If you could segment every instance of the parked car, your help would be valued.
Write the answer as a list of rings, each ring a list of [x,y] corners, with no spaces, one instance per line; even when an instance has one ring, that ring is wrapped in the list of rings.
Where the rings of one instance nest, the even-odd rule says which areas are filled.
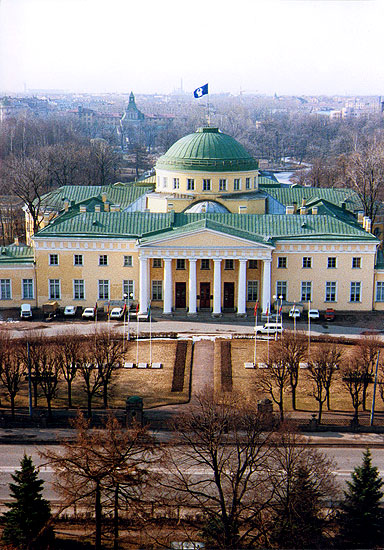
[[[32,309],[30,304],[21,304],[20,313],[20,317],[23,318],[32,318]]]
[[[73,305],[69,305],[65,307],[64,312],[64,316],[68,317],[72,317],[76,315],[77,310],[77,306]]]
[[[312,320],[316,320],[320,318],[320,314],[318,309],[310,309],[308,312],[308,317]]]
[[[112,309],[110,313],[110,319],[122,319],[124,315],[124,309],[120,307],[116,307]]]
[[[277,323],[273,322],[275,323],[264,323],[266,324],[260,326],[256,326],[254,329],[256,334],[261,333],[259,334],[273,335],[277,333],[281,333],[283,332],[283,328],[282,323]]]
[[[327,308],[324,315],[326,321],[333,321],[335,318],[335,310],[332,308]]]
[[[299,309],[295,308],[292,308],[289,312],[289,317],[294,318],[300,318],[301,314]]]
[[[86,319],[94,319],[95,317],[95,309],[91,307],[87,307],[89,308],[85,308],[82,313],[82,317]]]

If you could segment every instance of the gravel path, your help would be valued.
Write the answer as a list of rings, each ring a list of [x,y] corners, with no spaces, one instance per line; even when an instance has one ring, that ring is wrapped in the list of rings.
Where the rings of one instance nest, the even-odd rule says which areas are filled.
[[[211,340],[200,340],[194,343],[194,353],[192,369],[191,401],[193,402],[194,396],[203,391],[207,387],[212,387],[214,378],[214,342]]]

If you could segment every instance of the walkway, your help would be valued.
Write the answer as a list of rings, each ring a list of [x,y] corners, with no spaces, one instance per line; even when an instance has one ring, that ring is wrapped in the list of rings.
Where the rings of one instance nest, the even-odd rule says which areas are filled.
[[[214,377],[214,340],[198,340],[194,345],[194,352],[192,368],[191,402],[193,403],[194,396],[202,392],[207,386],[212,388]]]

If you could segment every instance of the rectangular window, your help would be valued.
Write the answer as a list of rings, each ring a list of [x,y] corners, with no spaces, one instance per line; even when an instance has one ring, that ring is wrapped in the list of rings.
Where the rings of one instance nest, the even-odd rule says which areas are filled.
[[[256,175],[254,178],[254,189],[257,189],[258,187],[258,178]]]
[[[73,299],[76,300],[84,300],[85,298],[85,289],[84,280],[80,279],[76,279],[74,280],[73,281]]]
[[[233,270],[234,268],[234,260],[232,259],[225,259],[224,268],[226,270]]]
[[[98,280],[98,299],[103,300],[109,300],[109,280]]]
[[[179,189],[179,184],[180,186],[179,179],[180,178],[173,178],[173,188],[175,189]]]
[[[211,180],[209,179],[203,179],[203,191],[210,191],[211,189]]]
[[[0,299],[3,300],[11,299],[12,298],[11,291],[11,280],[9,279],[0,279]]]
[[[131,255],[125,255],[124,258],[124,267],[132,267],[133,265],[133,259]]]
[[[152,283],[152,300],[156,301],[158,300],[162,300],[163,298],[163,282],[160,280],[153,280]]]
[[[50,279],[49,282],[49,299],[60,299],[61,294],[60,289],[60,280],[58,279]]]
[[[99,266],[107,266],[108,264],[108,256],[106,255],[99,255]]]
[[[59,265],[59,259],[58,254],[49,254],[49,264],[50,266]]]
[[[258,281],[251,280],[247,280],[247,301],[252,301],[254,302],[258,300]]]
[[[135,298],[134,287],[134,280],[123,280],[123,298],[124,300],[124,295],[127,295],[127,301],[129,298],[129,301],[133,300]]]
[[[336,257],[328,257],[327,266],[328,269],[332,269],[336,268]]]
[[[240,178],[235,178],[234,181],[234,191],[242,189],[241,188],[241,182]]]
[[[246,180],[246,188],[248,191],[251,187],[251,178],[247,177]]]
[[[219,191],[226,191],[227,189],[227,180],[225,179],[219,179]]]
[[[155,268],[161,268],[162,266],[162,262],[161,258],[153,258],[152,267]]]
[[[327,283],[326,281],[325,292],[325,302],[335,302],[337,301],[336,294],[337,285],[336,281],[328,281]]]
[[[25,299],[33,299],[34,297],[34,290],[33,279],[23,279],[22,282],[22,298]]]
[[[185,270],[185,259],[181,258],[177,258],[176,261],[176,269],[179,270]]]
[[[167,177],[163,177],[163,188],[166,188],[167,186]]]
[[[74,257],[74,265],[77,266],[83,266],[83,255],[79,254],[75,254]]]
[[[248,268],[251,269],[258,269],[258,261],[254,259],[248,261]]]
[[[351,282],[350,287],[350,302],[360,302],[361,300],[361,282]]]
[[[282,300],[286,301],[287,299],[287,282],[285,281],[277,281],[276,284],[276,295],[280,297],[281,296],[282,296]]]
[[[201,261],[201,265],[200,269],[203,270],[209,270],[210,268],[210,260],[208,259],[202,259]]]
[[[361,268],[361,258],[359,257],[353,257],[352,260],[352,268],[356,269]]]
[[[287,267],[287,257],[278,257],[277,262],[277,267],[282,269],[286,269]]]
[[[312,258],[310,257],[303,257],[302,266],[304,268],[311,268],[312,266]]]
[[[187,190],[194,190],[195,188],[195,184],[194,179],[187,179]]]
[[[311,298],[312,286],[312,282],[308,281],[302,281],[301,284],[301,300],[306,302],[311,301],[312,297]]]
[[[377,282],[376,285],[376,301],[379,302],[384,302],[384,282]]]

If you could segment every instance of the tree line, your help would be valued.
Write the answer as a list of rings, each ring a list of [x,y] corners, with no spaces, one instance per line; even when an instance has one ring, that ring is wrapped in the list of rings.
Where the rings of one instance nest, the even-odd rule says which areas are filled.
[[[344,491],[337,482],[334,472],[335,465],[316,448],[308,445],[288,424],[273,426],[260,410],[243,396],[213,398],[212,394],[205,392],[197,397],[194,403],[171,422],[171,441],[162,444],[144,427],[133,425],[127,429],[121,428],[115,419],[110,418],[103,430],[93,430],[81,415],[75,422],[75,438],[62,442],[61,449],[47,449],[39,453],[45,465],[50,465],[55,473],[55,488],[60,496],[61,508],[57,516],[50,515],[49,504],[41,496],[42,484],[30,459],[25,456],[10,485],[12,500],[7,506],[9,510],[2,516],[3,538],[9,549],[41,550],[54,547],[53,539],[55,522],[59,515],[71,507],[78,506],[88,511],[94,523],[93,534],[94,548],[122,548],[136,541],[136,547],[153,548],[170,547],[171,540],[202,541],[207,549],[284,548],[375,548],[383,543],[383,514],[380,506],[383,482],[372,462],[370,451],[365,451],[361,465],[356,467]],[[177,507],[185,512],[174,521],[168,510]]]

